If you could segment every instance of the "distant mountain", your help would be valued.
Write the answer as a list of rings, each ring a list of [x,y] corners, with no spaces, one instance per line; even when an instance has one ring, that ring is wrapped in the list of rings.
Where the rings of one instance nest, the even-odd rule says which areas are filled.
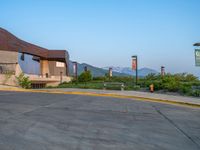
[[[84,67],[87,66],[88,70],[90,70],[93,76],[95,77],[100,76],[104,76],[107,72],[108,74],[108,71],[109,67],[107,67],[101,68],[97,67],[84,63],[78,63],[78,75],[79,75],[84,71]],[[133,76],[135,75],[135,71],[132,71],[132,69],[128,67],[110,67],[113,68],[113,76]],[[142,77],[143,77],[151,73],[153,73],[157,74],[158,72],[152,69],[148,68],[142,68],[138,70],[138,75]],[[73,65],[72,61],[70,61],[69,66],[69,71],[71,76],[75,75],[73,73]]]
[[[135,71],[134,71],[129,67],[111,67],[113,70],[115,72],[121,73],[133,76],[134,74],[135,76]],[[138,69],[138,76],[139,76],[143,77],[148,75],[149,74],[154,73],[152,74],[157,74],[159,73],[155,70],[148,68],[140,68],[142,69]],[[102,69],[108,70],[110,67],[105,67]]]
[[[107,70],[100,68],[84,63],[80,64],[79,62],[78,64],[78,75],[79,75],[84,71],[84,67],[87,66],[88,70],[90,70],[92,74],[94,77],[101,76],[105,76],[106,73],[108,73],[108,70]],[[71,76],[75,75],[73,73],[73,65],[72,61],[70,61],[69,66],[69,71]],[[114,71],[113,74],[113,76],[130,76],[128,75],[123,73],[117,72]]]

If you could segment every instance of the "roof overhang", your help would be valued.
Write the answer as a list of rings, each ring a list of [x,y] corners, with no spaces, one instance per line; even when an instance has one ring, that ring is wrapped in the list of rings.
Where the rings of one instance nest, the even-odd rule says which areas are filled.
[[[1,28],[0,29],[0,50],[7,51],[11,51],[24,53],[33,55],[41,58],[42,59],[52,60],[67,61],[66,58],[66,56],[69,57],[68,52],[65,50],[49,50],[45,48],[43,48],[39,46],[29,43],[18,38],[6,30]]]

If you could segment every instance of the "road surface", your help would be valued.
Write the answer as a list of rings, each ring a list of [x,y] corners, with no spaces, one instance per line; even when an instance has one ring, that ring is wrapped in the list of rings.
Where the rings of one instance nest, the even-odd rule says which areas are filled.
[[[0,92],[0,150],[74,150],[157,150],[196,150],[200,149],[200,108],[194,108],[157,103],[107,97],[84,96],[78,95],[50,94],[41,93],[7,92]]]

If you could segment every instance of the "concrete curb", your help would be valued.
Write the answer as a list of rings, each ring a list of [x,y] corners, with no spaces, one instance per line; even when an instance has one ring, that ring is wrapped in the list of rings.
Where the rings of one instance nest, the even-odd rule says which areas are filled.
[[[174,105],[196,107],[200,108],[200,104],[196,104],[187,102],[183,102],[174,100],[169,100],[163,99],[151,98],[139,96],[122,95],[118,94],[102,93],[89,92],[71,91],[67,91],[69,92],[54,90],[56,91],[44,90],[32,90],[28,89],[12,88],[0,88],[0,91],[7,91],[22,92],[26,92],[41,93],[64,94],[80,95],[95,96],[107,97],[122,98],[135,100],[140,101],[154,102],[159,103],[170,104]]]

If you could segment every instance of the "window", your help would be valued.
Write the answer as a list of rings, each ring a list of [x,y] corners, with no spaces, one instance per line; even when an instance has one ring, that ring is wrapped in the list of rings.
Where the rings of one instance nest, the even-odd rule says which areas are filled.
[[[33,55],[32,60],[39,62],[40,62],[40,57],[34,56]]]
[[[66,65],[62,62],[56,62],[56,67],[64,67]]]
[[[24,61],[24,53],[22,53],[21,56],[21,60]]]

